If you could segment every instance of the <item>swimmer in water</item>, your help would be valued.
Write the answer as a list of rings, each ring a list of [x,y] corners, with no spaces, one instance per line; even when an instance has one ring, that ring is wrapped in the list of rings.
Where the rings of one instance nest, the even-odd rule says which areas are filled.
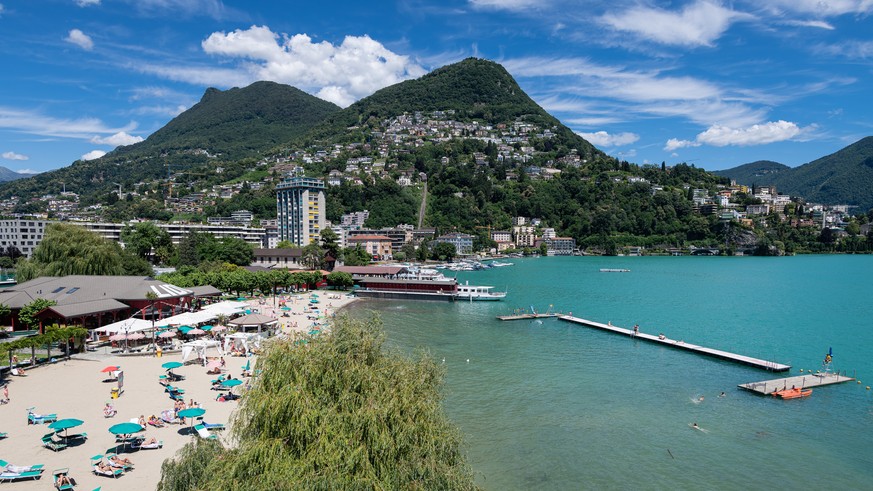
[[[699,425],[696,422],[691,425],[691,426],[693,429],[697,429],[698,430],[700,429]]]
[[[704,397],[702,394],[700,397],[699,395],[698,402],[702,402],[704,401]]]
[[[726,394],[723,390],[719,396],[720,397],[726,397]]]

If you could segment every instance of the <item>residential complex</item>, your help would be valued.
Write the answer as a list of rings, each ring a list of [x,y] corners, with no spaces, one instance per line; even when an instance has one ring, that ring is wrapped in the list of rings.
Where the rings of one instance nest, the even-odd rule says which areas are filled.
[[[277,217],[278,237],[280,241],[286,240],[298,246],[302,247],[319,240],[321,230],[326,229],[326,206],[323,180],[305,177],[296,176],[285,179],[277,185]]]

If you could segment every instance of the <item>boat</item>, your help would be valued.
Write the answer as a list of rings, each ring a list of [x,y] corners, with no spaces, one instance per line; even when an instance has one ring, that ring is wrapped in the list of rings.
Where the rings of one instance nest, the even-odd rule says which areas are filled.
[[[458,285],[456,294],[459,301],[499,301],[506,297],[507,292],[492,291],[494,287],[492,286],[482,286],[470,285],[468,282],[462,285]]]
[[[787,389],[780,391],[775,391],[772,393],[774,397],[779,397],[783,399],[791,399],[807,397],[811,395],[813,391],[812,389],[804,389],[792,387],[791,389]]]
[[[491,261],[490,266],[495,267],[501,267],[510,266],[514,264],[510,262],[504,262],[496,261],[496,260],[492,262]]]
[[[618,268],[602,268],[601,267],[600,272],[630,272],[630,269]]]

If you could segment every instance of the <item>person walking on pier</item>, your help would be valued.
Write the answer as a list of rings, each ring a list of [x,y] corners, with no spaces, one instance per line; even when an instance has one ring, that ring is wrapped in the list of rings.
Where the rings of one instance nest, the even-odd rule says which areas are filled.
[[[637,324],[635,324],[633,328],[634,336],[635,336],[639,334],[639,325]]]

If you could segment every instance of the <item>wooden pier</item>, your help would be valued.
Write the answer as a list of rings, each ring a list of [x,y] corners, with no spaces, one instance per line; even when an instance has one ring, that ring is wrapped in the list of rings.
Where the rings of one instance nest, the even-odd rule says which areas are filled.
[[[811,373],[807,375],[796,376],[778,379],[742,384],[738,385],[739,388],[754,392],[761,395],[771,395],[774,391],[790,389],[793,387],[805,389],[834,384],[843,383],[856,380],[853,378],[841,375],[837,373]]]
[[[530,319],[553,318],[558,317],[559,314],[555,313],[525,313],[527,314],[505,315],[501,316],[497,316],[497,319],[503,321],[519,320]]]
[[[702,355],[716,358],[774,372],[782,372],[790,370],[791,366],[774,362],[714,349],[664,337],[642,333],[631,330],[567,315],[557,315],[558,319],[627,336],[637,339],[662,345],[668,347],[688,351]]]

